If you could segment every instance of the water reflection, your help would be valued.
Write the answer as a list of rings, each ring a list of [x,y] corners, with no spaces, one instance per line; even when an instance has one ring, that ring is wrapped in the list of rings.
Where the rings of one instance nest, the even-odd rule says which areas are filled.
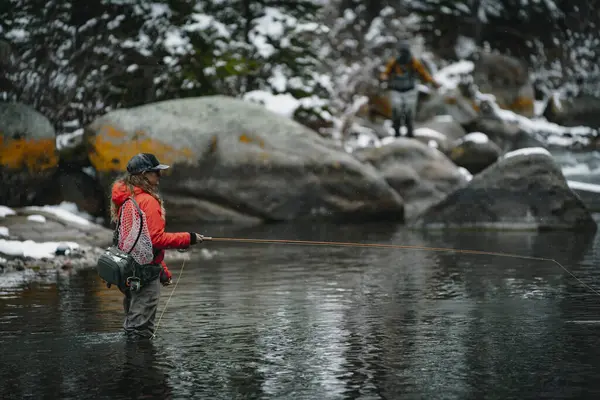
[[[467,296],[481,298],[494,295],[499,291],[506,291],[526,297],[547,296],[558,296],[565,287],[582,286],[558,265],[550,261],[544,261],[516,258],[441,252],[436,254],[440,277],[431,282],[450,290],[447,285],[459,284],[463,286],[456,292]],[[588,274],[580,269],[580,264],[587,253],[596,246],[594,235],[559,232],[535,233],[531,232],[464,232],[459,235],[448,232],[440,232],[436,234],[430,233],[425,235],[426,240],[434,246],[497,252],[558,260],[571,272]],[[482,269],[494,269],[493,273],[477,273]]]
[[[160,364],[157,350],[154,343],[146,341],[125,340],[122,351],[125,359],[122,369],[115,374],[118,378],[116,386],[116,390],[100,394],[109,397],[142,398],[152,398],[169,399],[172,395],[172,389],[168,381],[167,375],[163,371]]]
[[[399,249],[238,245],[218,246],[219,256],[209,260],[196,257],[190,262],[162,320],[157,339],[150,345],[126,341],[120,333],[122,320],[121,295],[115,290],[105,290],[92,270],[62,277],[58,284],[32,287],[15,297],[0,298],[1,398],[97,398],[324,399],[365,399],[596,398],[600,392],[595,376],[600,367],[600,311],[598,299],[553,263],[495,257]],[[518,233],[427,233],[393,229],[388,226],[304,226],[294,225],[220,232],[224,236],[372,242],[475,249],[556,258],[587,283],[598,282],[598,239],[574,235]],[[165,289],[160,307],[161,311],[171,290]],[[170,266],[177,280],[179,265]]]

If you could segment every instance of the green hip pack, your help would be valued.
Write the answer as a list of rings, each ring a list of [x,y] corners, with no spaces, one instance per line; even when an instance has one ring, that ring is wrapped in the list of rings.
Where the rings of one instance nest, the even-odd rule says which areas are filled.
[[[131,255],[119,249],[115,246],[109,246],[100,256],[97,263],[97,271],[101,279],[106,282],[108,287],[115,285],[119,287],[128,287],[132,290],[136,291],[149,282],[159,277],[162,267],[161,265],[153,264],[141,265],[135,261]]]

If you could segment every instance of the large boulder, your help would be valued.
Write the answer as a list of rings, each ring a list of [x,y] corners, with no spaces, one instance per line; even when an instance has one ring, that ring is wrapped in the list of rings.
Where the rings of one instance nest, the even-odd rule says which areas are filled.
[[[521,148],[530,147],[566,148],[576,150],[594,150],[600,142],[600,136],[597,129],[585,126],[567,127],[550,122],[542,118],[530,119],[510,111],[500,109],[496,103],[488,98],[480,98],[481,118],[467,127],[471,130],[477,130],[485,133],[505,151]]]
[[[507,153],[496,163],[474,177],[467,186],[461,188],[449,195],[446,199],[430,208],[418,218],[414,226],[428,228],[472,228],[553,230],[551,229],[596,230],[596,225],[588,210],[579,197],[569,188],[560,168],[546,149],[530,148]]]
[[[423,95],[417,110],[416,121],[426,121],[438,116],[444,115],[449,115],[458,123],[462,125],[470,124],[478,118],[478,109],[473,100],[467,97],[461,92],[460,88],[449,88],[431,92],[426,95]]]
[[[501,149],[483,133],[479,132],[472,132],[455,142],[454,146],[450,152],[450,159],[457,165],[466,169],[472,174],[476,174],[482,171],[489,166],[495,163],[502,153]]]
[[[523,148],[534,147],[547,147],[539,138],[546,137],[549,132],[543,132],[544,128],[550,128],[552,132],[557,130],[549,124],[532,120],[511,112],[503,110],[491,99],[487,96],[483,96],[479,99],[480,117],[466,127],[469,131],[481,132],[487,135],[489,139],[500,147],[503,153]]]
[[[48,189],[52,184],[51,180],[58,167],[58,157],[56,151],[56,145],[54,128],[48,119],[32,108],[26,105],[18,103],[0,102],[0,181],[2,185],[0,192],[0,204],[11,206],[20,206],[44,201],[43,199]]]
[[[426,144],[430,143],[430,141],[434,141],[439,149],[445,153],[450,150],[453,142],[463,137],[467,134],[466,130],[450,115],[439,115],[418,123],[417,122],[414,137]]]
[[[480,53],[474,63],[473,78],[474,82],[482,93],[488,93],[495,96],[497,104],[502,108],[507,109],[528,117],[534,117],[534,112],[535,94],[533,84],[530,80],[528,72],[524,64],[518,60],[512,57],[500,54],[486,53]]]
[[[449,115],[439,115],[424,121],[416,124],[417,127],[425,127],[439,132],[445,135],[450,141],[454,141],[460,139],[466,135],[467,133],[463,127],[453,117]]]
[[[60,170],[55,179],[58,189],[55,194],[55,199],[47,204],[59,204],[63,202],[74,203],[78,209],[89,214],[94,217],[103,217],[110,197],[106,195],[93,174],[80,169],[69,169],[65,168]]]
[[[406,219],[411,220],[423,211],[446,197],[449,193],[466,184],[467,180],[457,167],[442,153],[436,149],[428,146],[415,139],[403,138],[398,138],[380,147],[360,149],[355,152],[356,157],[366,163],[370,163],[382,173],[389,185],[393,187],[402,197],[405,201]]]
[[[518,124],[507,121],[497,118],[481,118],[468,126],[470,131],[478,132],[482,132],[491,140],[499,146],[503,152],[506,152],[514,150],[514,143],[518,141],[518,139],[524,132],[519,126]]]
[[[370,217],[381,216],[403,220],[403,201],[374,167],[362,163],[341,148],[300,124],[271,112],[259,105],[226,96],[208,96],[155,103],[133,108],[113,111],[95,120],[85,130],[84,137],[90,159],[104,187],[108,188],[116,174],[124,172],[128,159],[140,151],[154,153],[162,162],[173,165],[160,184],[168,207],[167,218],[171,221],[187,221],[191,220],[260,222],[334,216],[353,217]]]
[[[562,125],[572,127],[584,125],[595,128],[600,128],[600,97],[598,97],[583,93],[579,94],[570,98],[563,98],[558,94],[554,94],[547,102],[543,114],[549,121]]]

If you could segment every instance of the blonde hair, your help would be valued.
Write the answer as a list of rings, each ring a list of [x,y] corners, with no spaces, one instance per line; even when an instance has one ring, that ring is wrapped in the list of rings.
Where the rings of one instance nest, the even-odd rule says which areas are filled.
[[[158,192],[157,187],[151,184],[144,174],[138,174],[134,175],[126,173],[127,174],[116,179],[113,183],[112,188],[115,184],[124,183],[130,194],[134,195],[134,187],[137,187],[154,197],[160,204],[163,220],[165,217],[165,210],[162,198]],[[118,211],[119,209],[111,198],[110,216],[112,222],[116,222],[118,217]]]

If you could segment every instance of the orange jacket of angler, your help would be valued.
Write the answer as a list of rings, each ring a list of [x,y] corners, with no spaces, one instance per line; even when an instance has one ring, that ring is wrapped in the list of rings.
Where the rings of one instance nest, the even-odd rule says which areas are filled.
[[[396,57],[389,60],[380,76],[381,80],[387,80],[389,76],[392,72],[397,75],[402,75],[408,72],[403,70],[400,64],[398,64]],[[423,81],[434,84],[436,82],[434,80],[420,61],[414,57],[412,57],[410,66],[416,71]]]
[[[170,277],[170,273],[164,261],[165,249],[169,248],[173,249],[188,248],[191,244],[191,234],[187,232],[169,233],[165,232],[165,221],[160,204],[154,197],[140,188],[134,186],[134,198],[145,215],[150,236],[154,252],[154,257],[153,264],[161,264]],[[119,209],[123,204],[131,195],[126,185],[122,182],[118,182],[113,186],[112,193],[112,200]],[[132,203],[128,201],[128,207],[135,207]]]

